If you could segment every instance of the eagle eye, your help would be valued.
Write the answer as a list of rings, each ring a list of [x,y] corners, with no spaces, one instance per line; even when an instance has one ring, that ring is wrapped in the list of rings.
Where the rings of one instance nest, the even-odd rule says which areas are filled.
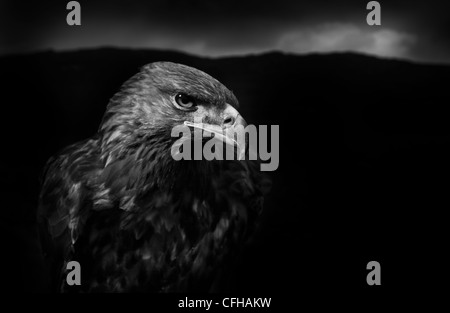
[[[175,97],[175,101],[177,105],[180,109],[187,109],[191,110],[192,109],[197,105],[195,99],[192,97],[184,93],[178,93]]]

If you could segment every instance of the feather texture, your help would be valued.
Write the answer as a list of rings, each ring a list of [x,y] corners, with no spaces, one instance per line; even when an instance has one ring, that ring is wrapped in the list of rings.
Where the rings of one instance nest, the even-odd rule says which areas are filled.
[[[172,291],[206,291],[210,289],[223,263],[233,256],[233,251],[238,251],[255,226],[262,207],[267,181],[258,171],[256,161],[174,161],[169,152],[174,140],[170,135],[171,128],[185,120],[192,119],[194,113],[179,111],[171,104],[171,98],[175,92],[184,92],[196,97],[206,109],[204,118],[212,119],[228,103],[237,106],[237,100],[227,88],[207,74],[186,66],[165,62],[149,64],[123,85],[122,89],[111,99],[98,132],[94,137],[68,147],[49,160],[44,175],[38,212],[43,244],[53,275],[53,283],[60,292],[74,289],[65,284],[65,264],[73,259],[81,263],[82,271],[82,283],[77,290],[118,292],[133,291],[165,292]]]

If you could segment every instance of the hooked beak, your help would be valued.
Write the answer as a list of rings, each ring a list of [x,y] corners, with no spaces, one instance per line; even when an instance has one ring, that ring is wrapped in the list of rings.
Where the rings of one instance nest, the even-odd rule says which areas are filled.
[[[222,117],[223,122],[222,125],[209,124],[205,123],[193,123],[189,121],[185,121],[184,124],[190,127],[197,128],[210,133],[214,133],[214,138],[234,147],[237,149],[237,159],[240,160],[244,158],[246,149],[245,128],[247,125],[243,118],[235,108],[228,104],[223,112]]]

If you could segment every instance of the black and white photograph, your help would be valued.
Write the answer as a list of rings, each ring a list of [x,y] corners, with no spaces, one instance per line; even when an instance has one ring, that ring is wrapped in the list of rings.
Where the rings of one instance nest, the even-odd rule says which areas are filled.
[[[333,297],[352,304],[360,301],[368,305],[404,295],[413,302],[432,293],[438,300],[448,281],[450,142],[450,6],[448,1],[286,0],[271,1],[201,0],[0,1],[1,204],[0,233],[2,298],[14,298],[12,294],[49,303],[82,303],[86,299],[111,303],[132,301],[148,306],[148,311],[298,311],[305,302],[318,296],[317,306],[333,304]],[[111,297],[114,293],[138,295]]]

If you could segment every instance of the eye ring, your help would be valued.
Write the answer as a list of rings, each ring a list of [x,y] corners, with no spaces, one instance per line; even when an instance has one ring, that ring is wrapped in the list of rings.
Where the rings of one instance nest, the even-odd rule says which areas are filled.
[[[179,93],[175,95],[174,99],[177,107],[184,110],[194,110],[197,105],[196,100],[192,97],[184,93]]]

